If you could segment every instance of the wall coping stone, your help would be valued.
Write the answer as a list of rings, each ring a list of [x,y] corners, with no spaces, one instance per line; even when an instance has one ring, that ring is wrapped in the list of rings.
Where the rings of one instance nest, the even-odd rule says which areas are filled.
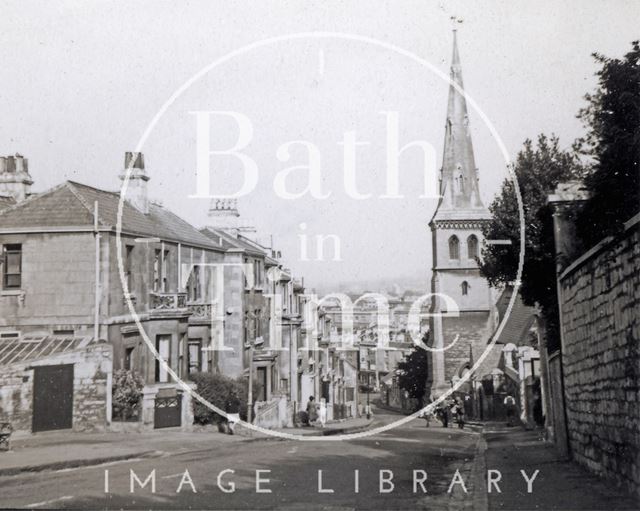
[[[594,246],[583,254],[569,265],[560,275],[557,279],[561,282],[565,279],[572,273],[582,266],[596,254],[604,250],[623,235],[622,234],[617,236],[608,236],[604,238]],[[624,224],[624,232],[625,234],[636,226],[640,226],[640,213],[638,213]]]

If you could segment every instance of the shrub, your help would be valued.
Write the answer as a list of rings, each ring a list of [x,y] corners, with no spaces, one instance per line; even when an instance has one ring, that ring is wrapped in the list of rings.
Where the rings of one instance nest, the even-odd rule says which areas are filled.
[[[190,378],[196,385],[196,392],[204,399],[218,408],[224,411],[226,407],[227,400],[232,390],[233,380],[220,374],[202,373],[190,374]],[[224,417],[216,413],[195,399],[193,402],[194,412],[194,422],[197,424],[218,424],[224,421]]]
[[[223,411],[227,411],[227,407],[230,403],[234,402],[239,404],[239,413],[242,420],[247,420],[248,379],[244,378],[232,379],[226,376],[220,374],[204,373],[196,373],[189,376],[196,385],[196,392],[203,398],[218,408]],[[194,422],[197,424],[220,424],[226,421],[225,417],[213,411],[195,399],[193,403],[194,411]],[[256,390],[254,385],[254,397]]]
[[[115,420],[137,420],[139,416],[139,405],[144,385],[144,381],[141,376],[129,370],[118,370],[113,373],[112,396],[112,415]]]

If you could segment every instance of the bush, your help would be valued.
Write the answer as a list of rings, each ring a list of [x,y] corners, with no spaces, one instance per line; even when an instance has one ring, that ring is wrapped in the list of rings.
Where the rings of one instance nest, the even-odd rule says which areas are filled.
[[[196,373],[189,376],[196,385],[196,391],[201,397],[221,410],[225,412],[230,404],[235,403],[239,405],[239,413],[242,420],[247,420],[248,379],[244,378],[232,379],[226,376],[220,374],[204,373]],[[197,424],[220,424],[226,421],[225,417],[213,411],[195,399],[193,402],[194,414],[194,422]],[[254,397],[256,390],[254,385]]]
[[[118,370],[113,373],[112,396],[112,415],[114,420],[130,421],[139,419],[139,407],[144,385],[144,381],[141,376],[129,370]]]

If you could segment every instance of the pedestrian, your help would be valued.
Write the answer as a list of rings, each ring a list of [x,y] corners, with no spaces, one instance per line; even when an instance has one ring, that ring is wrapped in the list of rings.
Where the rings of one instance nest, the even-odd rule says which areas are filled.
[[[321,398],[319,410],[319,421],[322,428],[324,428],[326,424],[327,418],[327,411],[326,400],[325,398]]]
[[[464,427],[464,407],[463,403],[459,397],[457,397],[455,403],[457,424],[459,429],[463,429]]]
[[[239,398],[233,393],[228,399],[226,403],[225,409],[226,413],[227,425],[227,434],[234,435],[235,426],[240,420],[240,409],[241,403]]]
[[[433,400],[429,398],[427,401],[427,407],[423,408],[420,414],[420,417],[424,419],[426,423],[426,427],[429,427],[433,412],[430,406]]]
[[[315,421],[317,421],[318,417],[317,407],[316,405],[314,396],[310,396],[307,405],[306,410],[308,418],[309,425],[314,425]]]
[[[438,404],[437,412],[440,419],[444,428],[448,428],[449,418],[449,407],[445,404],[447,403],[443,403],[439,405]]]
[[[505,406],[506,410],[507,420],[507,426],[513,426],[515,422],[516,404],[514,397],[509,394],[505,398],[503,402]]]

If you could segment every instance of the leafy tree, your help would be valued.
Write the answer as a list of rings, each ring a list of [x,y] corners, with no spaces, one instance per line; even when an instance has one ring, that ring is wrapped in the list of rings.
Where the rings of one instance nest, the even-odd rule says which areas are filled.
[[[582,152],[593,158],[593,170],[584,182],[593,195],[578,216],[577,233],[587,246],[592,246],[605,236],[619,232],[626,221],[640,211],[640,42],[634,41],[630,52],[622,59],[611,59],[596,53],[593,57],[603,66],[598,73],[598,88],[596,92],[585,96],[588,104],[579,114],[589,131],[586,137],[580,140]]]
[[[429,356],[427,351],[415,346],[411,353],[402,362],[398,363],[398,373],[399,377],[398,382],[400,388],[408,392],[409,397],[417,400],[420,408],[422,408],[426,390],[426,384],[429,377]],[[426,344],[427,340],[426,334],[422,341]]]
[[[518,153],[513,169],[517,179],[523,203],[525,230],[525,254],[520,291],[525,305],[539,305],[545,320],[548,350],[553,351],[559,347],[559,331],[556,286],[555,254],[552,211],[547,202],[548,194],[552,192],[559,182],[582,177],[584,169],[574,148],[567,150],[560,149],[558,137],[540,134],[535,146],[531,140],[526,140],[523,149]],[[482,229],[486,239],[511,239],[511,245],[487,245],[483,248],[480,270],[492,286],[506,285],[516,280],[520,249],[520,219],[513,180],[509,179],[504,180],[500,193],[489,207],[493,219]]]

